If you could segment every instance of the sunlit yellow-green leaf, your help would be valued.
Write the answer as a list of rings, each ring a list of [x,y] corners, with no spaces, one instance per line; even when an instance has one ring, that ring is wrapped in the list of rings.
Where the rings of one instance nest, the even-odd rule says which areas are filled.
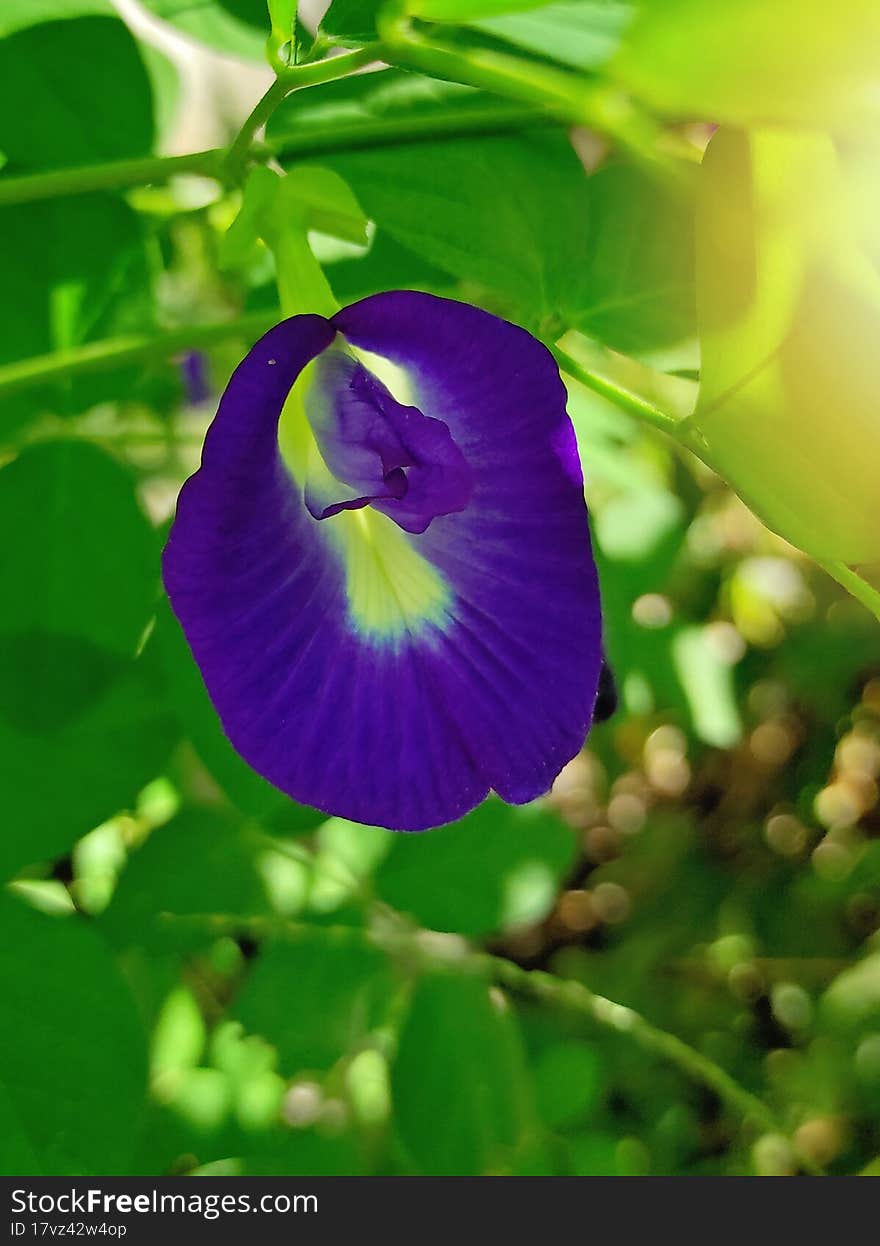
[[[866,226],[854,211],[848,172],[829,137],[819,133],[770,130],[750,134],[722,130],[714,137],[705,160],[698,232],[698,296],[702,352],[702,382],[695,423],[707,446],[708,458],[770,527],[819,559],[868,564],[880,557],[880,274],[865,243]]]
[[[842,0],[830,6],[823,0],[645,0],[613,68],[616,77],[648,105],[670,114],[741,123],[839,122],[880,115],[880,7],[875,0]]]

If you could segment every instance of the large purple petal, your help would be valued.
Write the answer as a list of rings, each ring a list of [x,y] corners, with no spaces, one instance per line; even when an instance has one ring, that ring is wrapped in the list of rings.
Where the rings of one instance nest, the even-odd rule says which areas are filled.
[[[398,293],[373,297],[339,313],[332,324],[317,317],[297,317],[276,327],[259,342],[233,375],[205,444],[202,467],[184,486],[164,561],[165,584],[230,740],[255,769],[298,800],[353,819],[413,831],[461,817],[493,788],[512,802],[539,796],[580,746],[590,723],[601,659],[598,593],[574,440],[556,367],[547,351],[521,330],[468,306],[425,295]],[[353,512],[316,521],[304,505],[302,483],[293,480],[278,451],[277,424],[287,392],[306,364],[329,346],[338,328],[353,344],[402,364],[415,380],[419,412],[444,424],[468,465],[474,491],[463,511],[437,516],[420,536],[397,530],[400,558],[379,566],[401,608],[397,629],[385,635],[353,610],[352,562],[341,538],[357,534]],[[429,611],[409,610],[408,594],[423,600],[419,568],[428,568],[442,590]]]
[[[474,493],[463,512],[438,518],[416,542],[421,553],[438,569],[454,590],[453,623],[422,660],[431,680],[440,685],[461,734],[491,788],[514,804],[532,799],[548,788],[563,765],[579,750],[589,729],[601,665],[601,624],[598,582],[590,544],[580,465],[573,430],[565,409],[565,391],[550,353],[525,331],[473,307],[426,294],[399,291],[371,296],[339,313],[333,321],[351,344],[389,359],[409,373],[420,410],[446,424],[474,474]]]

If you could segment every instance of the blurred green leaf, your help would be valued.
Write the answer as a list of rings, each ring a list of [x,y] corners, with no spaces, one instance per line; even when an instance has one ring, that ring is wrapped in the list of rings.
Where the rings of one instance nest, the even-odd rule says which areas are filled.
[[[103,920],[117,941],[153,944],[160,947],[203,943],[212,933],[190,925],[175,923],[174,919],[217,916],[262,916],[270,909],[256,863],[256,851],[241,822],[208,810],[188,809],[151,833],[146,842],[131,854]]]
[[[880,367],[875,346],[880,326],[880,273],[865,246],[847,172],[829,135],[808,130],[759,130],[747,134],[722,128],[714,135],[703,161],[697,249],[702,364],[699,403],[692,419],[706,447],[707,459],[771,528],[819,559],[870,564],[880,558],[880,492],[877,488],[880,434],[876,413],[880,399]]]
[[[542,1052],[535,1069],[535,1084],[539,1113],[551,1128],[567,1126],[582,1119],[596,1104],[602,1089],[603,1071],[600,1054],[596,1048],[582,1042],[570,1041],[552,1044]]]
[[[471,20],[527,10],[541,10],[549,4],[549,0],[410,0],[409,11],[427,20],[436,21],[466,22]]]
[[[321,1176],[358,1176],[364,1171],[363,1162],[350,1135],[335,1135],[317,1128],[291,1129],[276,1132],[270,1145],[248,1152],[243,1158],[242,1167],[246,1176],[277,1176],[280,1172],[286,1175]]]
[[[114,459],[86,441],[60,440],[36,444],[0,470],[0,530],[16,537],[0,545],[0,574],[5,590],[0,613],[0,637],[45,636],[76,639],[119,658],[133,655],[150,618],[158,587],[158,552],[155,534],[137,503],[132,475]]]
[[[867,119],[876,120],[878,105],[876,90],[880,10],[874,0],[843,0],[831,7],[823,0],[740,0],[736,3],[707,4],[702,0],[641,0],[637,17],[611,70],[646,105],[677,116],[750,125],[797,124],[839,125]]]
[[[589,212],[588,245],[577,273],[570,276],[576,293],[568,293],[569,324],[615,349],[632,355],[686,338],[696,332],[694,269],[694,188],[684,185],[668,186],[653,174],[633,165],[611,162],[589,177]]]
[[[562,878],[572,866],[577,851],[574,835],[556,816],[538,806],[519,810],[490,799],[461,822],[418,836],[395,835],[387,856],[379,866],[373,883],[379,896],[393,906],[412,915],[428,928],[474,936],[484,935],[510,925],[540,921],[551,906]]]
[[[8,1175],[23,1174],[43,1175],[43,1170],[11,1098],[1,1080],[0,1082],[0,1174]]]
[[[737,705],[731,665],[722,659],[713,645],[708,629],[703,627],[683,627],[676,635],[672,646],[673,660],[687,700],[695,732],[700,739],[718,748],[730,748],[738,742],[742,735],[742,725]]]
[[[6,590],[0,616],[0,787],[7,820],[0,850],[3,871],[54,856],[125,803],[155,774],[173,740],[173,728],[163,703],[161,686],[149,658],[131,661],[150,617],[158,580],[156,538],[136,502],[133,479],[124,468],[89,443],[58,441],[34,445],[0,471],[0,526],[17,537],[0,546],[0,571]]]
[[[0,1079],[6,1102],[44,1172],[55,1174],[111,1174],[128,1172],[141,1113],[146,1074],[145,1040],[133,1003],[102,943],[80,918],[47,918],[8,895],[0,895],[0,990],[4,1003],[4,1023],[0,1033]]]
[[[24,169],[63,167],[145,155],[151,150],[154,133],[153,103],[149,78],[135,40],[119,18],[87,16],[20,29],[0,41],[0,146],[12,166]],[[112,124],[108,124],[107,99],[112,100]],[[100,78],[101,91],[95,92],[96,76]],[[51,109],[40,102],[50,97]]]
[[[0,839],[0,878],[10,877],[27,865],[50,860],[68,851],[77,839],[122,809],[131,808],[139,791],[160,772],[177,737],[175,724],[168,711],[163,688],[149,654],[121,672],[102,689],[88,688],[89,702],[64,720],[41,726],[15,727],[0,711],[0,804],[4,811],[4,824]],[[83,653],[68,650],[63,661],[83,661]],[[18,674],[21,680],[34,679],[34,669],[30,665]],[[50,639],[43,650],[43,657],[54,648]],[[51,694],[68,698],[67,687]]]
[[[278,1049],[281,1073],[288,1077],[304,1069],[327,1069],[361,1040],[378,1021],[376,1009],[391,987],[390,970],[383,955],[364,941],[361,930],[303,929],[299,934],[276,938],[262,946],[235,1005],[235,1015],[249,1033],[260,1035]]]
[[[110,0],[5,0],[0,16],[0,38],[20,29],[46,22],[92,15],[115,17],[115,11]]]
[[[876,1029],[880,1024],[880,952],[874,952],[840,973],[828,989],[822,1000],[822,1008],[835,1027],[845,1031]]]
[[[317,37],[333,45],[357,47],[377,39],[376,17],[382,5],[380,0],[331,0],[329,7],[322,17]]]
[[[467,6],[475,10],[505,10],[502,14],[471,18],[461,17],[478,29],[526,51],[533,52],[578,69],[593,69],[603,64],[618,47],[622,33],[630,21],[634,7],[630,0],[567,0],[535,6],[515,5],[498,0],[497,4],[477,3]]]
[[[431,1175],[488,1174],[506,1171],[515,1163],[518,1150],[526,1141],[531,1120],[531,1094],[517,1026],[505,1006],[491,998],[485,981],[465,974],[433,974],[422,977],[416,986],[392,1068],[392,1092],[395,1109],[395,1125],[401,1141],[421,1172]]]
[[[186,35],[218,51],[256,60],[263,60],[269,31],[269,18],[266,0],[144,0],[145,6],[159,17],[175,26]]]

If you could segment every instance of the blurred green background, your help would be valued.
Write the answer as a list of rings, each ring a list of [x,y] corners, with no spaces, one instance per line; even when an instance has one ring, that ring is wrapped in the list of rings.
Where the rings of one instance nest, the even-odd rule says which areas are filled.
[[[18,1174],[706,1174],[880,1171],[880,629],[872,616],[802,554],[763,527],[727,485],[690,453],[568,377],[602,579],[607,648],[621,703],[540,803],[517,811],[492,798],[462,823],[414,837],[356,825],[296,806],[251,772],[227,744],[159,583],[159,554],[180,484],[197,466],[202,437],[233,366],[277,313],[270,253],[223,243],[241,194],[187,168],[171,182],[156,168],[112,184],[85,171],[222,145],[271,79],[262,60],[268,23],[262,2],[152,0],[158,23],[128,0],[15,0],[0,15],[0,231],[4,260],[0,354],[0,868],[0,1170]],[[276,112],[265,140],[295,177],[307,160],[344,178],[364,219],[321,199],[310,240],[340,301],[399,286],[475,301],[561,343],[573,358],[678,415],[693,407],[699,364],[694,306],[693,193],[660,178],[626,146],[470,89],[394,69],[306,90]],[[569,2],[506,15],[503,6],[452,4],[452,43],[522,55],[529,66],[561,65],[593,81],[612,54],[658,116],[683,114],[671,132],[699,156],[714,121],[738,112],[725,95],[668,100],[656,83],[682,82],[661,34],[619,48],[636,5]],[[350,44],[376,6],[337,3],[324,27]],[[320,14],[304,12],[303,45]],[[509,966],[555,975],[530,980]]]

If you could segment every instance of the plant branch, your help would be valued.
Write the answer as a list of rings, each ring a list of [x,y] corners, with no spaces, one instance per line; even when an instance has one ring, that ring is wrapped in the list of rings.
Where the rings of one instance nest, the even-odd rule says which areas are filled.
[[[627,1036],[641,1048],[674,1064],[689,1078],[709,1088],[726,1104],[747,1120],[753,1121],[768,1131],[784,1132],[771,1109],[758,1097],[742,1086],[721,1067],[676,1036],[653,1025],[637,1012],[595,993],[578,981],[560,978],[542,971],[526,969],[498,956],[484,955],[479,958],[487,974],[496,982],[518,996],[578,1013],[602,1027]]]
[[[535,107],[493,99],[419,115],[365,117],[284,135],[272,141],[250,146],[248,159],[292,158],[359,150],[416,141],[477,135],[493,135],[561,124],[552,114]],[[124,190],[164,182],[177,175],[189,173],[224,181],[224,162],[229,154],[223,148],[184,155],[120,161],[20,176],[0,177],[0,206],[104,190]]]
[[[307,131],[273,136],[265,145],[268,154],[282,159],[296,156],[360,150],[405,143],[479,135],[495,135],[516,131],[560,125],[559,119],[545,110],[511,101],[480,98],[445,109],[433,109],[429,112],[394,115],[366,116],[324,126],[316,126]]]
[[[208,346],[220,341],[238,336],[255,339],[279,319],[280,313],[276,307],[266,311],[252,312],[235,319],[184,326],[153,335],[132,335],[89,343],[79,347],[0,366],[0,397],[44,383],[66,379],[73,376],[146,360],[166,358],[178,352]]]
[[[333,81],[346,76],[382,58],[383,49],[381,44],[371,44],[359,49],[311,63],[291,67],[280,72],[246,119],[224,158],[222,172],[224,180],[234,183],[239,181],[247,163],[255,136],[285,97],[298,89]]]
[[[0,206],[104,190],[122,190],[163,182],[180,174],[195,174],[220,179],[225,149],[212,149],[184,155],[151,157],[134,160],[122,160],[18,176],[0,177]]]

